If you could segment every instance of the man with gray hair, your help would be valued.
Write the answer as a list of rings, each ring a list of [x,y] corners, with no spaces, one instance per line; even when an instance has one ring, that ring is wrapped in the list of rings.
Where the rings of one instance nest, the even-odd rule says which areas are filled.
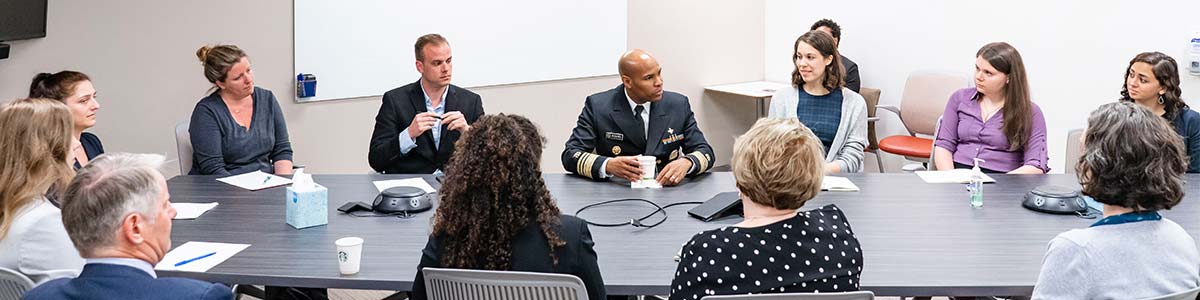
[[[23,299],[233,299],[231,290],[223,285],[182,278],[158,278],[153,268],[166,254],[171,246],[170,233],[175,210],[170,204],[166,181],[158,170],[164,160],[162,155],[110,153],[98,157],[79,171],[67,188],[63,197],[62,216],[64,225],[74,245],[87,262],[78,278],[49,281],[28,292]]]

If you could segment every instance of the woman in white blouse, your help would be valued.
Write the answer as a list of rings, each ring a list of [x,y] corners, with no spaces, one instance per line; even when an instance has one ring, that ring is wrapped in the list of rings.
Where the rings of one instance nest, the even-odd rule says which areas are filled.
[[[72,116],[67,106],[57,100],[35,99],[17,100],[0,107],[0,159],[0,267],[14,270],[29,277],[37,284],[60,277],[74,277],[78,275],[84,263],[64,229],[59,208],[52,202],[59,190],[67,185],[74,174],[72,166],[67,164],[72,152]]]

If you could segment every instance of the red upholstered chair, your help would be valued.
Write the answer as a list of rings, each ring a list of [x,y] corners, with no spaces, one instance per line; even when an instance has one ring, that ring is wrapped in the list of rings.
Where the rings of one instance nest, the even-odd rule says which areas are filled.
[[[908,77],[902,95],[900,107],[888,105],[878,105],[878,109],[892,112],[899,116],[909,135],[896,135],[887,137],[879,141],[879,149],[884,152],[904,156],[907,160],[929,163],[932,154],[933,144],[939,119],[951,94],[956,90],[966,87],[970,82],[964,77],[953,75],[930,73],[914,73]]]

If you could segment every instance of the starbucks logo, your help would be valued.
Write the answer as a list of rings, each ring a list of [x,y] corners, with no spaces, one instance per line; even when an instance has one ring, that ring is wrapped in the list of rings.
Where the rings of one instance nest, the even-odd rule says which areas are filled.
[[[340,262],[346,262],[348,259],[348,255],[346,252],[342,251],[338,251],[338,258]]]

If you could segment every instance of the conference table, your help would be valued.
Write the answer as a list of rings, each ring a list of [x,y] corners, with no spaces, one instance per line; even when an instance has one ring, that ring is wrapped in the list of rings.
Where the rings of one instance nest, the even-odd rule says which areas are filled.
[[[998,182],[985,185],[983,208],[971,208],[964,184],[926,184],[915,174],[847,174],[861,192],[823,192],[803,206],[803,210],[836,203],[844,212],[863,250],[864,262],[860,288],[884,296],[946,295],[950,296],[1027,295],[1032,291],[1048,241],[1063,231],[1087,227],[1097,220],[1070,215],[1054,215],[1030,211],[1020,206],[1022,196],[1036,186],[1051,185],[1079,188],[1075,175],[991,175]],[[372,181],[422,177],[436,188],[440,185],[430,175],[367,175],[315,175],[314,180],[329,189],[328,225],[296,230],[285,223],[285,187],[248,191],[216,181],[214,176],[177,176],[167,181],[173,202],[217,202],[221,204],[195,220],[175,220],[172,236],[174,247],[188,241],[246,243],[252,246],[206,272],[161,271],[164,276],[186,277],[216,282],[263,285],[408,291],[429,232],[433,210],[407,218],[348,216],[335,210],[342,204],[355,201],[370,203],[378,192]],[[607,292],[613,295],[666,295],[677,264],[674,259],[681,245],[698,232],[736,224],[742,218],[734,216],[705,223],[686,214],[693,204],[667,208],[668,220],[653,228],[590,226]],[[661,204],[707,200],[719,192],[736,191],[731,172],[714,172],[684,181],[678,186],[659,189],[632,189],[623,181],[595,182],[569,174],[544,174],[545,181],[563,214],[572,214],[585,205],[613,199],[642,198]],[[587,209],[580,216],[596,223],[617,223],[647,214],[654,208],[646,203],[624,202]],[[365,239],[360,274],[339,275],[333,241],[350,235]],[[1200,194],[1190,185],[1185,201],[1162,215],[1182,225],[1195,239],[1200,238]],[[1200,175],[1188,175],[1188,181],[1200,182]]]

